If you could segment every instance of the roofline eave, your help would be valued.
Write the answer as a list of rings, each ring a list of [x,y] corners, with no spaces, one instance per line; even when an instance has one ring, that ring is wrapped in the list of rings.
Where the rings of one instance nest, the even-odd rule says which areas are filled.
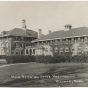
[[[61,39],[72,38],[77,37],[81,37],[88,36],[88,35],[81,35],[83,36],[79,35],[81,36],[73,36],[69,37],[57,38],[50,39],[38,40],[39,41],[35,40],[37,41],[32,41],[32,43],[42,41],[50,40]]]

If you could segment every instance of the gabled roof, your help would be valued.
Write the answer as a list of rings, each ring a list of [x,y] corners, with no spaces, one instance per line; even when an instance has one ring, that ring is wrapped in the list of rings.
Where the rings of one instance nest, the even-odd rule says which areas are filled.
[[[47,40],[60,39],[73,37],[84,36],[88,36],[88,28],[86,27],[81,27],[77,28],[73,28],[67,31],[62,30],[60,31],[56,31],[46,35],[38,39],[32,41],[32,42],[43,41]]]
[[[11,30],[6,32],[6,34],[0,35],[0,37],[5,36],[18,36],[31,37],[37,37],[37,32],[36,32],[32,30],[27,29],[23,30],[22,28],[15,28]]]

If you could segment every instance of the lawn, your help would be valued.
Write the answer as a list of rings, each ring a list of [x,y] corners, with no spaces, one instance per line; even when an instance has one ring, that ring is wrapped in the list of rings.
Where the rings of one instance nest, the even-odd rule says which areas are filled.
[[[31,63],[23,64],[18,64],[5,67],[0,67],[0,87],[59,87],[57,86],[64,87],[87,87],[88,85],[88,64],[86,63],[80,64],[82,63],[64,63],[48,64],[32,62],[29,62]]]

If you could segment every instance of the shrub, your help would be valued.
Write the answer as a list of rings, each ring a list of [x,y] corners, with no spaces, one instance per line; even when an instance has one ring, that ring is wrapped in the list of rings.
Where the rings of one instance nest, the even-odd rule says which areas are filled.
[[[37,56],[23,55],[16,55],[14,56],[7,56],[3,57],[6,58],[7,63],[20,63],[31,62],[35,62],[35,61],[39,63],[54,63],[67,62],[82,62],[80,63],[84,62],[88,62],[88,56],[86,55],[77,55],[73,56],[65,55],[60,55],[48,56],[40,55],[42,56]]]
[[[86,55],[77,55],[73,56],[65,55],[56,55],[52,56],[36,56],[36,62],[43,63],[54,63],[67,62],[88,62],[88,56]]]
[[[16,55],[14,56],[6,56],[5,58],[8,64],[9,63],[21,63],[30,62],[34,62],[35,60],[35,56],[25,55]]]
[[[0,59],[5,59],[6,55],[0,55]]]

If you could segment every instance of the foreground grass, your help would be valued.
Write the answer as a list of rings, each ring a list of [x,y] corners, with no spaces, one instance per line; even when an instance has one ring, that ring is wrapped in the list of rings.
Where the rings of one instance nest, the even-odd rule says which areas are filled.
[[[3,86],[6,87],[25,87],[23,86],[28,87],[56,87],[60,86],[69,87],[67,86],[74,87],[72,86],[77,87],[87,87],[88,85],[88,64],[86,63],[80,64],[82,63],[65,63],[49,64],[45,64],[41,63],[31,62],[32,63],[22,64],[16,65],[5,67],[0,68],[0,86],[3,87]],[[33,78],[36,76],[38,78]]]

